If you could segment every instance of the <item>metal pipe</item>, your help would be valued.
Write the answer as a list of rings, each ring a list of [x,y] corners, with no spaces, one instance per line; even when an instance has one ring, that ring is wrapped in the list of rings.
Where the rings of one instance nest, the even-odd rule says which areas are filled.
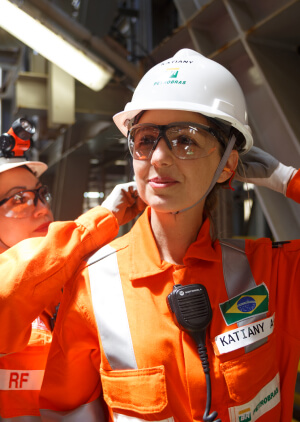
[[[85,43],[87,43],[99,54],[113,66],[120,70],[136,84],[139,78],[138,71],[136,67],[121,56],[116,52],[101,39],[92,35],[92,33],[86,28],[68,15],[55,5],[45,0],[27,0],[38,9],[44,13],[47,17],[52,19],[75,37]]]

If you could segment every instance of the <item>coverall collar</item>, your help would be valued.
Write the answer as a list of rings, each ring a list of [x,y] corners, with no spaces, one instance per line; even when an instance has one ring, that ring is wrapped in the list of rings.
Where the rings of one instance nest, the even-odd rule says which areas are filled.
[[[130,234],[129,250],[130,268],[130,279],[131,281],[154,275],[165,271],[174,265],[174,264],[165,261],[161,261],[160,256],[152,231],[150,224],[150,208],[148,207],[132,228]],[[188,266],[190,262],[195,262],[195,259],[200,260],[221,262],[221,258],[214,248],[210,235],[210,224],[209,219],[205,219],[200,230],[196,241],[190,245],[184,258],[184,265]],[[148,251],[145,253],[141,254],[141,251]]]

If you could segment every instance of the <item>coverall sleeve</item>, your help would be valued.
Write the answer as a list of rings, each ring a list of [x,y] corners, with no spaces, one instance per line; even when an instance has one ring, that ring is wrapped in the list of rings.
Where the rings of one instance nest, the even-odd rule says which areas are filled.
[[[47,411],[66,412],[75,410],[82,405],[92,402],[100,396],[101,392],[100,374],[99,373],[100,363],[99,340],[91,300],[87,269],[79,271],[74,280],[66,284],[53,336],[40,395],[40,408],[43,416],[43,420],[47,420]]]
[[[287,189],[286,196],[292,199],[296,202],[300,203],[300,168],[297,173],[295,175],[291,180],[288,185]]]
[[[0,343],[0,355],[20,351],[27,345],[31,332],[31,323],[58,295],[67,280],[71,279],[84,257],[110,241],[117,235],[119,226],[116,219],[112,213],[103,207],[95,207],[74,221],[58,222],[51,223],[47,236],[43,237],[27,239],[4,252],[0,256],[1,281],[0,286],[0,324],[1,328]]]
[[[278,278],[277,305],[280,312],[279,315],[282,315],[282,318],[277,319],[282,326],[283,332],[289,334],[291,339],[295,342],[293,350],[295,351],[299,346],[300,334],[297,328],[300,317],[299,299],[300,295],[300,240],[294,240],[285,244],[280,248],[273,250],[274,255],[278,255]],[[291,180],[288,185],[286,196],[292,199],[296,202],[300,203],[300,169]]]

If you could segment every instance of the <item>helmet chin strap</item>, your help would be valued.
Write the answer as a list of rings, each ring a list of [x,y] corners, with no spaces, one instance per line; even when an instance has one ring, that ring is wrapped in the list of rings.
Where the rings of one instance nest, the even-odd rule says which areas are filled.
[[[215,185],[221,174],[226,164],[234,145],[236,141],[236,135],[232,134],[226,148],[222,158],[220,161],[210,185],[206,192],[197,202],[190,206],[186,208],[180,210],[176,212],[171,212],[170,214],[176,215],[180,213],[184,212],[192,208],[197,205],[205,198],[206,198],[211,191]]]

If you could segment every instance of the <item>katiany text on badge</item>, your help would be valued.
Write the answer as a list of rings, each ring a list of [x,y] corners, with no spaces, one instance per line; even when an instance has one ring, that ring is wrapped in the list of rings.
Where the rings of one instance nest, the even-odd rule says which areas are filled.
[[[261,320],[238,328],[227,332],[215,337],[215,343],[217,347],[219,354],[227,353],[229,352],[254,343],[272,334],[274,327],[274,322],[275,314],[271,317],[267,318]]]

